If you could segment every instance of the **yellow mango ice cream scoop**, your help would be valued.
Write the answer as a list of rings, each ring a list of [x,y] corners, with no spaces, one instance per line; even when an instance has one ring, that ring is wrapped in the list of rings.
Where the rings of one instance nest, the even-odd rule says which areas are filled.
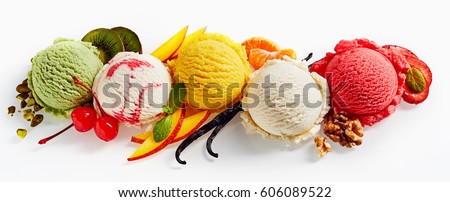
[[[221,110],[240,99],[242,90],[252,71],[247,60],[245,48],[238,43],[236,43],[227,36],[217,33],[206,33],[199,36],[186,47],[180,51],[177,59],[169,61],[168,64],[173,72],[175,83],[185,83],[187,91],[187,103],[194,108],[209,110]]]

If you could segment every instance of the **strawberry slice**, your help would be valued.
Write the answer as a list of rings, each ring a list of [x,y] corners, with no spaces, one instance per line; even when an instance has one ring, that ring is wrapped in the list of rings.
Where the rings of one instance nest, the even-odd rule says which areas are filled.
[[[402,55],[406,57],[418,58],[413,52],[408,49],[401,46],[395,45],[385,45],[381,47],[387,50],[394,52],[394,53]]]
[[[432,74],[429,68],[426,64],[426,63],[416,57],[405,56],[406,61],[408,62],[412,69],[413,68],[420,71],[419,72],[423,75],[418,75],[423,77],[425,81],[425,87],[422,92],[417,92],[409,87],[407,83],[406,81],[403,87],[405,91],[402,97],[405,101],[411,104],[418,104],[422,102],[428,97],[429,89],[430,86],[432,82]],[[408,74],[407,76],[407,81],[408,79]]]

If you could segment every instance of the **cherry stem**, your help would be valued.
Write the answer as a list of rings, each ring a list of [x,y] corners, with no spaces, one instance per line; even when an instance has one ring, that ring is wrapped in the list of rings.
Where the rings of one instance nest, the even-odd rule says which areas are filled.
[[[63,133],[67,130],[74,126],[73,122],[72,124],[71,124],[62,130],[55,134],[46,138],[40,140],[38,143],[42,145],[43,144],[45,144],[50,140],[58,136]]]
[[[91,89],[90,89],[84,84],[76,77],[74,75],[73,79],[75,83],[76,84],[84,88],[93,95],[93,93]]]
[[[101,116],[103,117],[105,113],[101,107],[101,106],[96,96],[93,91],[89,88],[76,77],[74,75],[73,79],[75,83],[76,84],[84,88],[93,96],[95,101],[97,105],[100,110]]]

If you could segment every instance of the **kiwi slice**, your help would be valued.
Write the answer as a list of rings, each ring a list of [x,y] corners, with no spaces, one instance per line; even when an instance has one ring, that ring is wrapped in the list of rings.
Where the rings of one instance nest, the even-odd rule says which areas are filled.
[[[115,27],[110,29],[114,31],[118,34],[122,41],[124,45],[125,49],[125,51],[136,52],[142,54],[142,48],[140,40],[136,33],[129,29],[125,27]]]
[[[91,31],[86,34],[82,39],[82,41],[89,42],[93,43],[91,44],[95,46],[96,46],[100,52],[99,59],[105,64],[118,53],[124,51],[124,47],[122,42],[121,39],[118,34],[110,29],[103,28],[99,28]]]

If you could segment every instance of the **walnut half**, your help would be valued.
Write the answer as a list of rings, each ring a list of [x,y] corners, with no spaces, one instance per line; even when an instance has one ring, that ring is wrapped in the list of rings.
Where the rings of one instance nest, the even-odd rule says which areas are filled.
[[[316,146],[316,147],[318,151],[318,157],[320,158],[327,154],[329,152],[331,152],[331,146],[327,141],[327,139],[323,137],[318,136],[314,138],[314,139]]]
[[[364,134],[364,129],[358,119],[352,119],[342,114],[338,114],[333,112],[331,112],[324,117],[324,131],[325,135],[329,137],[332,141],[340,143],[340,145],[350,148],[354,146],[362,145],[362,138]]]

